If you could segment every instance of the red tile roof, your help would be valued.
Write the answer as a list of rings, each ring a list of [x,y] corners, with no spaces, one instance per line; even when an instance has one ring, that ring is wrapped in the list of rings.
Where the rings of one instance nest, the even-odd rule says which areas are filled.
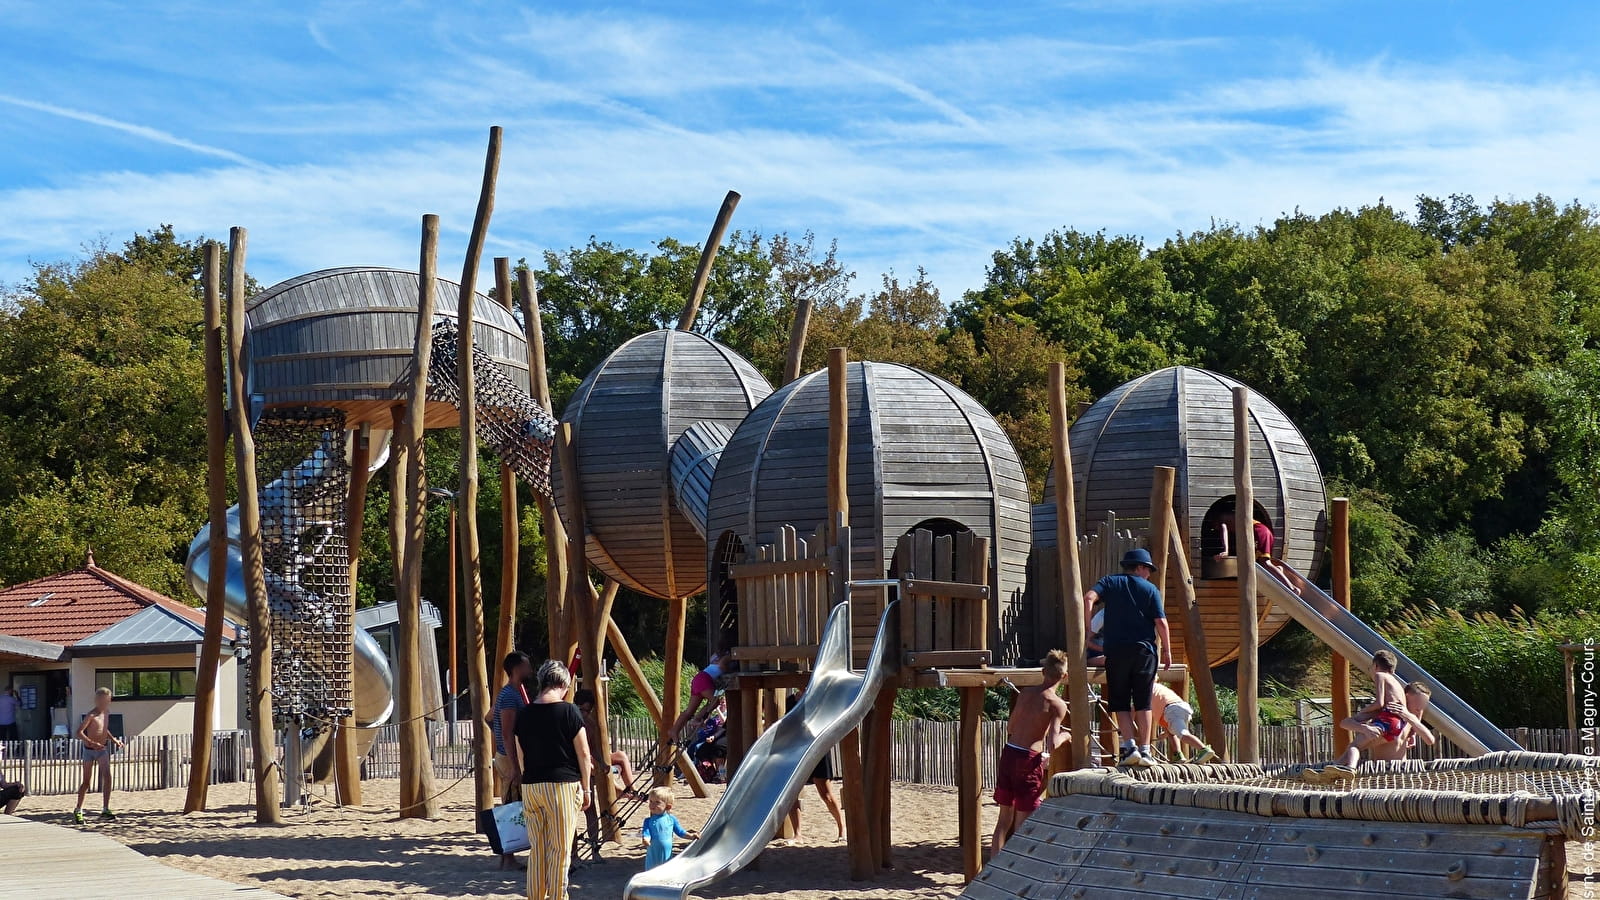
[[[92,559],[84,568],[37,579],[0,590],[0,634],[67,646],[118,623],[150,606],[160,606],[204,628],[204,612],[178,602],[94,565]],[[228,627],[225,636],[234,637],[234,628]]]

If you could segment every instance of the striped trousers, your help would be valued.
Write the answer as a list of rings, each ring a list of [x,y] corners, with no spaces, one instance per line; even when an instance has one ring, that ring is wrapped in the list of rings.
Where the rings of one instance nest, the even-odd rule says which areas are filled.
[[[568,876],[572,845],[581,817],[581,785],[577,783],[541,782],[521,785],[524,818],[531,847],[528,854],[527,889],[528,900],[568,900]]]

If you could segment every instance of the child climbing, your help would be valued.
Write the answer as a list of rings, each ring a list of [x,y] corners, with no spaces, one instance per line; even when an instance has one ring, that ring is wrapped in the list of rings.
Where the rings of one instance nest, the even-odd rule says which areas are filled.
[[[1151,702],[1152,720],[1165,728],[1177,745],[1177,751],[1180,757],[1185,747],[1193,751],[1187,761],[1191,763],[1205,763],[1215,758],[1216,752],[1188,729],[1194,714],[1193,707],[1167,685],[1158,682],[1153,685]]]
[[[643,842],[647,849],[645,869],[651,869],[664,863],[672,857],[675,836],[693,840],[699,835],[684,829],[679,821],[670,811],[674,804],[674,796],[671,787],[656,787],[648,793],[648,806],[650,814],[644,821],[641,833]]]
[[[1022,689],[1012,711],[1006,743],[1001,752],[994,795],[999,812],[992,840],[991,856],[999,854],[1009,837],[1040,805],[1050,755],[1061,742],[1071,738],[1061,725],[1067,713],[1066,703],[1057,693],[1065,676],[1067,657],[1063,651],[1051,650],[1041,666],[1042,684]]]
[[[1333,782],[1355,778],[1357,765],[1362,752],[1381,743],[1392,743],[1402,739],[1408,725],[1427,731],[1420,719],[1408,708],[1406,700],[1407,688],[1394,673],[1398,658],[1391,651],[1381,650],[1374,653],[1371,664],[1375,696],[1373,702],[1356,715],[1341,722],[1340,727],[1352,733],[1351,744],[1336,761],[1320,769],[1308,768],[1302,772],[1302,779],[1314,783]]]

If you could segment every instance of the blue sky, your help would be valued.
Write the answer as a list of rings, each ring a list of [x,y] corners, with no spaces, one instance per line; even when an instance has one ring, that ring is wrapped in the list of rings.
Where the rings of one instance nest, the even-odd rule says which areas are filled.
[[[884,271],[926,267],[949,299],[980,283],[989,255],[1012,239],[1064,226],[1138,234],[1151,243],[1222,220],[1253,227],[1282,213],[1389,201],[1408,208],[1417,194],[1600,199],[1600,7],[1585,3],[1204,2],[1184,0],[1073,0],[1012,4],[894,3],[364,3],[255,4],[0,2],[0,282],[19,282],[33,263],[59,260],[167,222],[187,237],[249,227],[251,272],[265,283],[329,265],[414,265],[421,214],[442,215],[441,270],[459,270],[490,124],[505,126],[505,154],[488,255],[529,256],[598,238],[641,248],[666,235],[700,242],[726,189],[743,193],[734,227],[833,238],[863,287]]]

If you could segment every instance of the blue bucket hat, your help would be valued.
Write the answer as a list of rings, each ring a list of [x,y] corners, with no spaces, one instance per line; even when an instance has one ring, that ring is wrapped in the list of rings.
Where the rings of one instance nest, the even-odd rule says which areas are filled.
[[[1155,570],[1153,560],[1148,550],[1141,548],[1135,548],[1126,552],[1122,558],[1121,565],[1126,568],[1138,565],[1143,565]]]

